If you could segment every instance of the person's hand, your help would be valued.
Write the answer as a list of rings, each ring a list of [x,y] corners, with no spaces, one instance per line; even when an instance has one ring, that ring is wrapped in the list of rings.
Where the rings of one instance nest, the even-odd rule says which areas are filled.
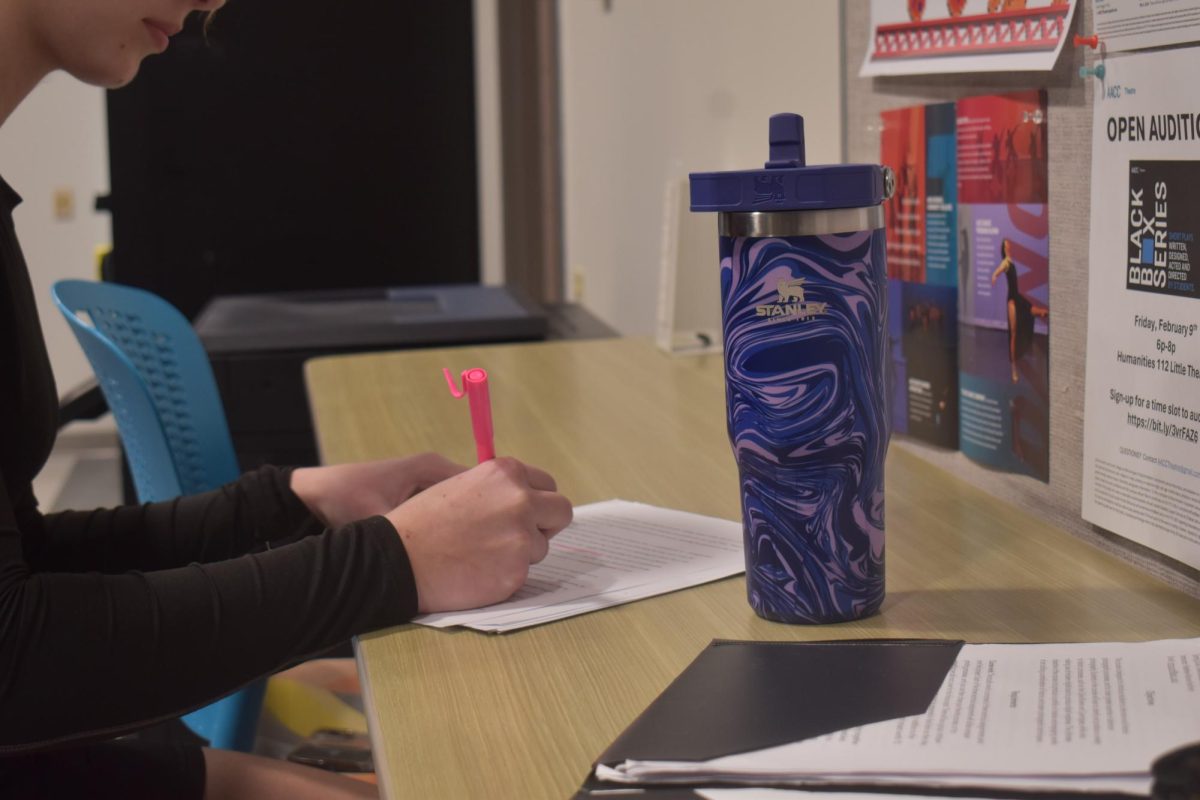
[[[292,473],[290,485],[293,491],[323,524],[335,528],[367,517],[386,514],[416,494],[465,470],[465,466],[453,462],[436,453],[425,453],[411,457],[340,465],[297,469]]]
[[[419,610],[423,613],[459,610],[489,605],[507,599],[524,584],[530,565],[541,561],[547,554],[550,538],[569,524],[573,514],[570,502],[556,490],[555,480],[543,471],[511,458],[496,458],[438,483],[386,514],[405,544],[416,582]]]

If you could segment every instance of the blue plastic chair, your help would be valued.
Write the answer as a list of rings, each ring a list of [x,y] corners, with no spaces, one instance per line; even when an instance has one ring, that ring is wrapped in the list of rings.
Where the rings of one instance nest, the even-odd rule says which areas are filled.
[[[118,426],[139,501],[154,502],[213,489],[237,478],[240,471],[210,363],[188,320],[167,302],[149,292],[117,284],[67,280],[55,283],[51,293],[86,354]],[[189,728],[210,741],[212,747],[251,752],[267,683],[264,679],[182,718]]]

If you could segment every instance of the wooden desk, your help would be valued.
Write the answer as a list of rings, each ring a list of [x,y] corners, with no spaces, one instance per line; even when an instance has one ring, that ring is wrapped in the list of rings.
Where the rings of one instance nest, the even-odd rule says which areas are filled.
[[[1072,537],[955,479],[896,447],[887,464],[887,597],[880,615],[856,623],[818,627],[785,626],[758,619],[746,604],[742,577],[502,636],[406,626],[361,637],[358,649],[380,782],[390,798],[566,798],[579,786],[595,756],[714,638],[809,640],[860,637],[946,637],[978,642],[1136,640],[1200,636],[1200,603]],[[416,351],[319,359],[307,364],[307,378],[320,449],[326,464],[437,449],[466,464],[474,456],[467,407],[449,396],[440,368],[485,367],[491,375],[497,449],[548,469],[576,504],[617,497],[738,520],[737,476],[726,436],[721,356],[669,357],[644,340],[612,340]]]

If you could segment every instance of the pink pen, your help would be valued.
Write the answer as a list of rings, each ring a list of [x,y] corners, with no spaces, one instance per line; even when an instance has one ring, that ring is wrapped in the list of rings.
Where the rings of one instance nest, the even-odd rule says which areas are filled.
[[[494,458],[493,428],[487,372],[480,368],[465,370],[461,376],[463,389],[459,391],[449,370],[444,367],[443,372],[452,394],[456,398],[460,398],[465,394],[468,400],[477,452],[477,458],[480,463]]]

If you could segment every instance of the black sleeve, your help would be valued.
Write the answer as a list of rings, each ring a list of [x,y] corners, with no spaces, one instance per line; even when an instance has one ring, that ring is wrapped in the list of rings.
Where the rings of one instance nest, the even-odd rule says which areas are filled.
[[[360,633],[405,622],[417,612],[416,589],[406,551],[391,524],[382,517],[374,517],[262,552],[210,564],[197,564],[150,572],[133,571],[122,574],[33,572],[23,555],[20,532],[6,491],[0,481],[0,755],[59,743],[109,737],[198,708],[267,674]]]
[[[83,571],[122,572],[129,569],[154,570],[221,561],[319,533],[323,528],[289,487],[291,471],[268,466],[245,474],[238,480],[216,490],[157,503],[84,511],[67,511],[41,516],[32,502],[20,504],[17,513],[25,539],[25,558],[34,571],[79,572]]]

